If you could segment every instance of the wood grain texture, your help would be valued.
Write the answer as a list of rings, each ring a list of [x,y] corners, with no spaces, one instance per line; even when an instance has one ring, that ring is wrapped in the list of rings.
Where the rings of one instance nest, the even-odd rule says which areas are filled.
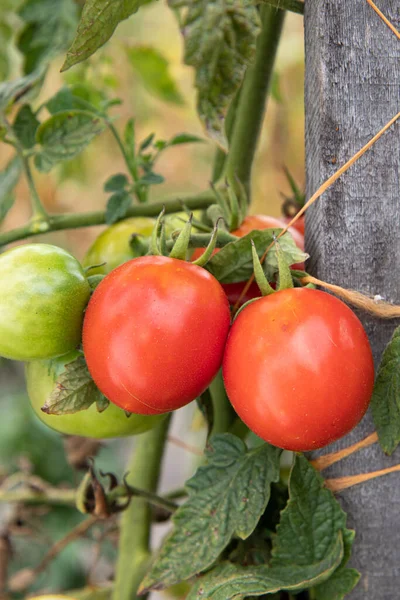
[[[307,176],[307,198],[311,194],[400,110],[400,43],[365,0],[306,0],[305,9],[306,79],[305,84]],[[363,157],[309,209],[306,219],[306,249],[312,255],[307,270],[319,278],[339,285],[375,295],[379,294],[389,301],[400,304],[400,125],[398,121]],[[351,565],[361,571],[363,578],[349,597],[353,600],[394,600],[400,597],[400,475],[395,473],[342,492],[339,496],[342,505],[349,515],[349,525],[357,530]],[[388,459],[376,444],[331,467],[324,474],[328,477],[342,476],[384,468],[400,462],[400,451]],[[379,321],[359,314],[366,327],[377,363],[397,323]],[[369,413],[356,430],[328,450],[335,450],[361,439],[374,430]],[[400,26],[400,0],[377,0],[378,6],[399,30]]]

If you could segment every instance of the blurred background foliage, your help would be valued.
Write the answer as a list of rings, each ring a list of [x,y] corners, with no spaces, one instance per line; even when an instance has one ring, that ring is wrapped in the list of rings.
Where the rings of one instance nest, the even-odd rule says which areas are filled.
[[[122,104],[113,108],[116,127],[121,131],[129,118],[134,117],[139,141],[154,132],[158,139],[168,139],[181,132],[205,136],[196,114],[192,69],[182,64],[182,44],[180,32],[173,14],[163,2],[149,4],[119,26],[111,42],[84,63],[63,74],[59,72],[63,57],[59,56],[51,65],[45,84],[35,105],[47,100],[65,84],[76,85],[86,81],[96,90],[106,90],[108,95],[122,100]],[[282,168],[286,165],[302,189],[304,182],[303,68],[303,17],[288,14],[277,58],[272,97],[269,103],[254,167],[251,212],[279,216],[281,212],[282,194],[290,195],[290,189]],[[25,394],[22,365],[0,360],[0,485],[14,473],[38,476],[53,485],[76,486],[80,477],[67,461],[63,438],[40,423],[31,410]],[[125,165],[113,138],[106,131],[74,160],[60,165],[49,174],[35,174],[40,196],[49,212],[86,211],[104,208],[107,198],[102,185],[111,174],[125,171]],[[63,537],[82,517],[75,509],[61,508],[49,510],[37,507],[28,510],[0,504],[0,536],[6,531],[11,534],[12,550],[11,573],[35,565],[55,541]],[[104,582],[111,577],[115,550],[116,534],[111,523],[107,542],[102,539],[103,526],[94,529],[89,537],[70,544],[35,581],[29,591],[30,595],[39,590],[54,591],[78,588],[88,583]],[[160,159],[156,171],[165,177],[165,182],[151,188],[151,200],[158,201],[208,189],[215,147],[213,143],[206,140],[204,144],[191,144],[170,149]],[[199,459],[187,449],[192,445],[200,447],[205,438],[201,420],[190,406],[176,414],[172,433],[188,445],[185,449],[171,442],[168,447],[162,484],[163,491],[181,486]],[[21,70],[21,57],[13,43],[22,25],[16,16],[6,18],[8,8],[22,3],[15,0],[0,0],[0,81],[17,77]],[[61,245],[80,259],[103,227],[93,227],[78,230],[52,233],[36,240]],[[125,456],[134,441],[118,440],[101,445],[95,465],[122,476]],[[27,184],[21,179],[16,189],[16,202],[0,228],[6,230],[25,224],[30,215]],[[0,148],[0,170],[4,167],[12,153],[3,144]],[[156,527],[156,539],[166,530],[161,525]],[[27,596],[15,593],[15,599]],[[163,594],[154,594],[152,598],[161,598]]]

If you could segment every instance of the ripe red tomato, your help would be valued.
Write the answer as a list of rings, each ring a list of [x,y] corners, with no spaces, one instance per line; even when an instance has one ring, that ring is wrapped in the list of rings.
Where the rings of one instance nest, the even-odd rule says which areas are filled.
[[[303,288],[293,288],[254,301],[241,311],[232,325],[226,346],[223,363],[223,375],[227,393],[238,415],[259,437],[276,446],[293,451],[307,451],[322,447],[338,439],[355,427],[366,411],[370,401],[374,379],[373,359],[367,336],[358,318],[343,302],[324,292]]]
[[[154,414],[166,412],[179,408],[195,399],[211,382],[221,365],[224,348],[230,324],[230,312],[226,297],[219,283],[212,275],[202,268],[180,260],[165,257],[147,256],[126,262],[106,276],[97,287],[91,298],[85,315],[83,331],[83,346],[89,370],[96,384],[109,400],[130,412],[142,414]]]
[[[304,236],[305,234],[305,218],[303,214],[294,224],[291,228],[297,230],[300,234]],[[292,217],[288,217],[284,216],[282,219],[286,225],[287,224],[292,220]]]
[[[255,229],[261,230],[271,228],[284,228],[287,224],[274,217],[263,215],[251,215],[246,216],[239,228],[231,233],[241,238]],[[247,281],[243,282],[221,284],[231,305],[235,305],[241,295]],[[241,300],[242,304],[261,295],[258,286],[254,280],[246,293]],[[304,238],[295,228],[290,228],[289,230],[297,246],[304,251]],[[192,256],[192,261],[200,257],[204,250],[201,248],[196,248]],[[304,270],[304,263],[300,263],[292,266],[292,269]],[[214,254],[220,250],[215,249]]]

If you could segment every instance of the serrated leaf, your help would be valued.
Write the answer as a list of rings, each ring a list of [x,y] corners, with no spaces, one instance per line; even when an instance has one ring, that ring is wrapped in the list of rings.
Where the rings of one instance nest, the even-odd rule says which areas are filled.
[[[24,56],[24,73],[29,74],[42,64],[46,64],[58,54],[68,48],[75,32],[78,19],[77,4],[72,0],[26,0],[18,14],[26,24],[18,38],[18,48]]]
[[[104,191],[108,192],[113,191],[122,191],[128,184],[128,177],[124,174],[120,173],[111,176],[104,184]]]
[[[4,111],[13,104],[17,102],[29,94],[37,90],[41,85],[43,81],[46,69],[42,66],[37,69],[29,75],[10,81],[0,83],[0,111]]]
[[[86,0],[78,27],[75,39],[69,49],[64,63],[61,70],[64,71],[90,57],[99,48],[110,39],[119,23],[135,13],[142,5],[147,3],[148,0]]]
[[[185,45],[184,62],[196,69],[195,84],[197,91],[197,110],[208,134],[221,146],[226,149],[227,143],[224,131],[224,121],[229,105],[242,81],[247,68],[254,58],[256,47],[256,40],[260,30],[260,18],[257,8],[251,0],[186,0],[187,11],[182,23],[182,29]],[[174,0],[170,3],[174,7]],[[178,5],[182,7],[182,0]]]
[[[155,96],[165,101],[179,105],[183,104],[183,98],[170,74],[168,61],[157,49],[147,46],[135,46],[127,49],[127,53],[130,63],[138,74],[146,89]]]
[[[372,414],[381,447],[386,454],[392,454],[397,447],[400,441],[400,326],[394,332],[392,338],[384,352],[375,382],[371,403]]]
[[[0,172],[0,223],[4,219],[14,202],[14,198],[12,192],[18,181],[22,170],[20,158],[15,156],[7,165],[4,171]]]
[[[96,136],[102,132],[105,128],[104,122],[97,116],[87,111],[79,110],[73,110],[60,112],[55,114],[42,124],[37,131],[36,140],[42,147],[40,154],[35,157],[35,163],[38,169],[44,171],[49,171],[53,166],[59,162],[72,159],[80,153],[91,141]]]
[[[253,531],[269,500],[271,483],[279,479],[279,462],[280,450],[267,444],[249,451],[240,439],[230,434],[215,435],[206,450],[208,464],[199,468],[195,475],[186,483],[190,498],[173,514],[174,529],[166,539],[151,569],[141,585],[141,589],[162,588],[186,579],[209,567],[213,563],[235,534],[243,539],[247,538]]]
[[[253,271],[251,240],[254,241],[258,256],[261,258],[265,250],[272,242],[275,236],[279,234],[282,229],[266,229],[264,230],[255,230],[234,242],[231,242],[223,247],[219,252],[212,257],[205,267],[212,274],[222,283],[228,283],[244,281],[252,275]],[[289,265],[298,263],[304,261],[308,256],[297,247],[290,233],[286,232],[279,240],[280,246],[285,258]],[[266,257],[264,262],[263,267],[268,279],[277,271],[278,267],[275,249],[271,248]]]
[[[51,114],[55,114],[61,112],[72,110],[88,110],[87,104],[81,100],[82,99],[73,94],[69,88],[62,88],[46,103],[46,107]],[[94,112],[98,112],[93,106]]]
[[[204,143],[205,140],[197,136],[185,133],[180,133],[182,134],[178,134],[168,141],[167,144],[169,146],[174,146],[189,143]]]
[[[290,591],[299,591],[326,579],[334,572],[341,560],[343,553],[343,545],[341,532],[339,532],[336,539],[330,547],[325,557],[321,560],[306,566],[293,565],[280,568],[270,568],[266,566],[243,567],[230,563],[222,563],[201,578],[193,587],[185,600],[243,600],[249,596],[256,597],[274,593],[281,590]],[[293,540],[295,546],[298,540]]]
[[[110,224],[114,223],[123,218],[127,215],[127,212],[130,207],[132,203],[132,197],[128,192],[124,191],[116,192],[109,198],[107,203],[106,212],[106,223]]]
[[[321,476],[302,455],[297,455],[292,466],[289,482],[289,500],[281,516],[273,542],[272,555],[270,566],[243,567],[230,563],[225,563],[213,569],[196,584],[186,600],[210,599],[215,600],[241,600],[247,597],[273,593],[280,590],[299,591],[312,587],[322,593],[324,582],[329,582],[331,577],[341,572],[349,557],[355,532],[346,529],[346,516],[331,492],[323,487],[325,482]],[[342,581],[343,586],[348,582],[349,574],[345,574]]]
[[[31,109],[30,105],[26,104],[21,106],[20,110],[18,112],[13,125],[13,129],[15,134],[24,148],[29,149],[35,145],[36,141],[36,132],[40,124],[40,123]]]
[[[329,579],[323,583],[313,588],[313,596],[315,600],[340,600],[346,596],[357,584],[360,578],[360,573],[356,570],[351,568],[347,568],[346,565],[350,557],[355,535],[355,531],[345,529],[343,533],[344,553],[342,563]]]
[[[328,549],[337,537],[337,532],[345,530],[346,520],[346,515],[330,490],[324,488],[324,481],[322,477],[311,465],[303,455],[296,455],[289,479],[289,501],[286,507],[282,512],[280,522],[277,528],[277,535],[273,543],[271,566],[279,566],[287,564],[307,565],[320,560],[325,556]],[[295,538],[297,543],[293,544]]]
[[[66,414],[71,414],[89,408],[95,402],[101,402],[101,393],[96,386],[89,373],[85,360],[83,356],[80,356],[73,361],[65,365],[65,369],[58,378],[55,387],[41,410],[47,414],[61,415]]]

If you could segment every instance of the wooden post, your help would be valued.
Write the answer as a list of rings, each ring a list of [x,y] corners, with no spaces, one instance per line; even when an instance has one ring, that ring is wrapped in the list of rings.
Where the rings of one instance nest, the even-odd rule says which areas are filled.
[[[365,0],[305,0],[306,83],[305,89],[307,177],[307,198],[400,110],[400,42]],[[398,121],[363,157],[309,209],[306,219],[306,249],[312,255],[307,270],[322,280],[375,295],[379,294],[389,301],[400,304],[400,125]],[[357,530],[351,564],[362,573],[361,581],[349,597],[353,600],[393,600],[400,597],[400,473],[395,473],[344,491],[337,496],[349,516],[348,523]],[[399,450],[389,459],[376,443],[329,469],[323,474],[330,477],[349,475],[380,469],[400,462]],[[383,322],[360,314],[369,335],[377,365],[397,322]],[[335,450],[361,439],[374,430],[369,413],[356,430],[329,449]],[[385,16],[400,30],[400,0],[375,0]],[[336,398],[340,403],[340,386]]]

